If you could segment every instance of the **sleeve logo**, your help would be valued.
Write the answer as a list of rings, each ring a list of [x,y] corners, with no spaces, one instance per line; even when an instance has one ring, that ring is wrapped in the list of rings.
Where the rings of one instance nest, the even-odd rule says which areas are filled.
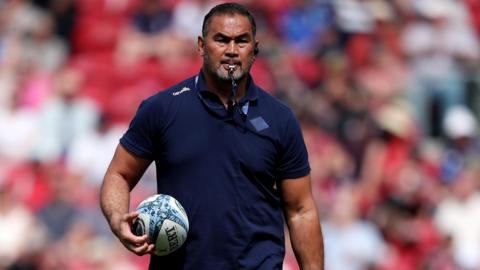
[[[191,89],[187,87],[183,87],[180,91],[173,92],[172,94],[173,96],[177,96],[185,92],[187,92],[191,90]]]

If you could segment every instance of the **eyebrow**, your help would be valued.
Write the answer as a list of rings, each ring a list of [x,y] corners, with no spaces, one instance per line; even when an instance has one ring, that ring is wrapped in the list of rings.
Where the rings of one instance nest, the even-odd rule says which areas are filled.
[[[213,34],[213,38],[217,38],[218,37],[230,40],[236,40],[240,39],[247,38],[251,39],[252,37],[251,33],[247,32],[245,32],[237,36],[232,37],[226,34],[220,32]]]

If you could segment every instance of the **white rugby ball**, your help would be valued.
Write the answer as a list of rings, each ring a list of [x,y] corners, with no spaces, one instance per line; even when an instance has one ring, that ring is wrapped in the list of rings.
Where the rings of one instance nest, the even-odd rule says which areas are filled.
[[[140,203],[136,209],[139,215],[132,225],[132,232],[138,236],[148,234],[148,242],[155,245],[154,254],[160,256],[167,255],[181,247],[186,240],[189,228],[188,218],[184,209],[180,203],[174,197],[164,194],[157,194],[147,198]]]

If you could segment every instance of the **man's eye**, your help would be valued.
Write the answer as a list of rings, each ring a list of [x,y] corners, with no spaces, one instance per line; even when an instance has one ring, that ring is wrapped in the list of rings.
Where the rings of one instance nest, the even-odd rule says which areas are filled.
[[[224,38],[218,38],[217,37],[216,42],[223,43],[228,43],[228,40]]]

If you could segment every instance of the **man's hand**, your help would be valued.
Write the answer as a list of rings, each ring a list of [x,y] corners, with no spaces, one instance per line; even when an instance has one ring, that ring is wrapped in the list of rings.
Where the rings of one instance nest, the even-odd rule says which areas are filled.
[[[146,254],[153,254],[154,248],[154,244],[148,243],[148,238],[146,234],[141,236],[137,236],[133,234],[131,230],[131,226],[133,222],[138,216],[138,212],[131,212],[119,217],[112,221],[111,227],[113,232],[125,247],[132,252],[138,256],[142,256]]]

